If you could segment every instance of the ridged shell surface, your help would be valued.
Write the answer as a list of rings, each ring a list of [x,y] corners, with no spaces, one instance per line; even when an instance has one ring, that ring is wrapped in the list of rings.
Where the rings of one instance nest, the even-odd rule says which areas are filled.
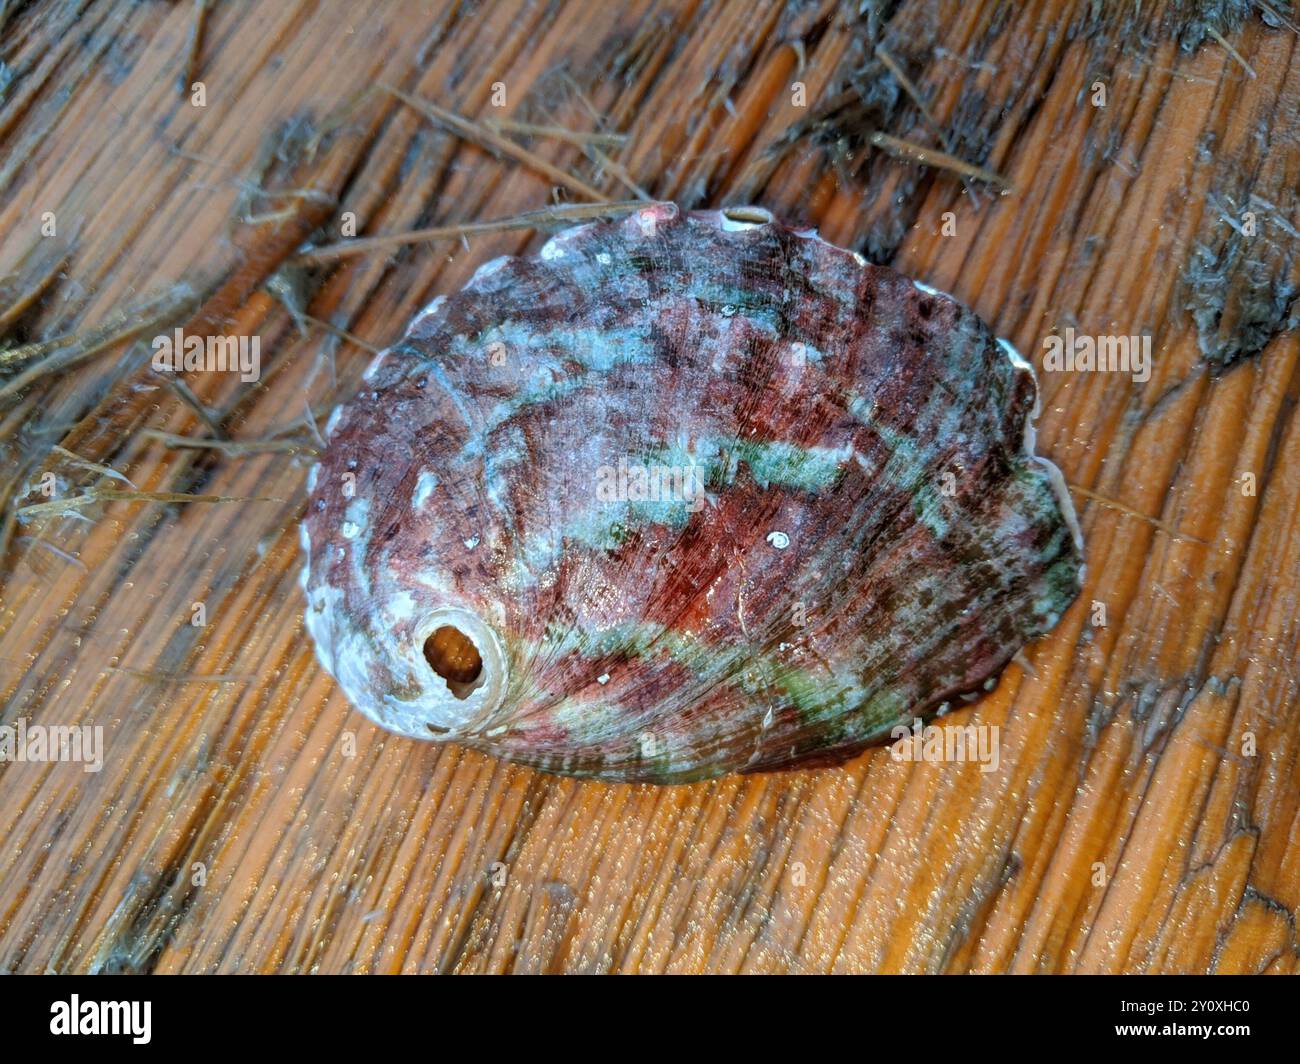
[[[686,213],[655,203],[626,217],[560,232],[537,255],[487,262],[461,292],[434,301],[369,369],[361,392],[332,416],[304,521],[306,621],[321,660],[359,710],[383,726],[413,738],[450,740],[552,772],[607,779],[683,782],[729,773],[836,762],[887,736],[892,728],[985,688],[1021,646],[1052,629],[1081,586],[1081,541],[1058,472],[1032,453],[1036,387],[1031,368],[959,302],[753,209]]]

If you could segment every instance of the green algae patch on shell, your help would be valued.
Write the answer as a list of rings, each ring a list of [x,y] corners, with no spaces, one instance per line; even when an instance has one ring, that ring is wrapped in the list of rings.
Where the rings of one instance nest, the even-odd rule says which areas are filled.
[[[1037,390],[1032,369],[960,302],[753,208],[692,212],[654,203],[625,218],[561,231],[534,256],[489,261],[459,293],[436,299],[366,372],[362,391],[332,414],[302,527],[307,624],[321,661],[361,713],[411,738],[452,741],[543,770],[591,778],[679,783],[730,773],[836,763],[889,736],[891,730],[985,689],[1022,645],[1050,631],[1082,586],[1082,542],[1059,472],[1032,452]]]

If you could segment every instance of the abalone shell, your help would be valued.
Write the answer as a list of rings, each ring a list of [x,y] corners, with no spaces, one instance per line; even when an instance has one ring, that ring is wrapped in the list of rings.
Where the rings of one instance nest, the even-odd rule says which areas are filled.
[[[537,255],[488,261],[460,293],[435,300],[367,371],[362,391],[332,415],[302,526],[307,625],[323,664],[365,716],[406,737],[453,741],[547,771],[600,779],[672,782],[843,760],[909,722],[986,688],[1021,646],[1051,630],[1081,587],[1082,541],[1059,472],[1033,454],[1034,372],[960,302],[753,208],[687,212],[655,203],[624,218],[576,227],[553,236]]]

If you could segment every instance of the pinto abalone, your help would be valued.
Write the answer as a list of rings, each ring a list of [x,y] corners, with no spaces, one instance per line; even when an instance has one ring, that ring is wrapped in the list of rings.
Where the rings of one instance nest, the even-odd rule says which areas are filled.
[[[304,521],[306,621],[321,661],[364,715],[407,737],[450,740],[548,771],[601,779],[670,782],[842,760],[903,724],[986,687],[1021,646],[1052,629],[1081,586],[1081,539],[1057,470],[1032,454],[1036,387],[1031,368],[961,303],[751,208],[680,213],[673,204],[652,204],[627,217],[561,231],[534,256],[487,262],[460,293],[435,300],[367,371],[362,391],[332,415]]]

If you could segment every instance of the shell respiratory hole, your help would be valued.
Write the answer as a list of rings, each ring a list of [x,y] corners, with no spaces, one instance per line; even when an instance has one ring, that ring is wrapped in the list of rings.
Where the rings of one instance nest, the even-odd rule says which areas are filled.
[[[1033,452],[1037,389],[1032,367],[959,301],[751,207],[689,212],[657,202],[624,217],[558,232],[534,255],[485,262],[462,291],[434,300],[366,371],[360,393],[331,414],[303,522],[305,621],[321,661],[357,708],[383,726],[410,737],[452,741],[548,771],[590,778],[682,783],[723,774],[837,763],[910,723],[983,693],[1021,646],[1053,629],[1082,586],[1082,539],[1060,472]]]

